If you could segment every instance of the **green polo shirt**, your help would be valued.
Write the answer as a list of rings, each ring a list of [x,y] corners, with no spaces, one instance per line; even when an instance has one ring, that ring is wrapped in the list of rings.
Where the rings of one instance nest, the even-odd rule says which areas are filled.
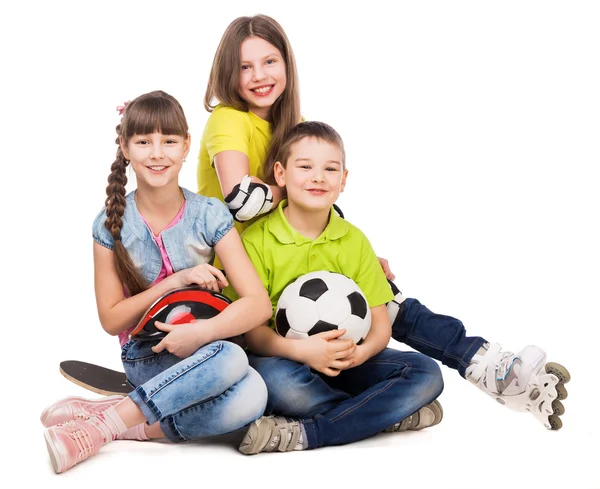
[[[370,307],[375,307],[386,303],[393,299],[393,294],[376,255],[366,237],[359,229],[340,217],[331,208],[329,223],[321,235],[313,240],[300,235],[288,222],[283,211],[288,202],[284,199],[276,209],[247,228],[241,236],[245,249],[270,297],[274,313],[281,294],[287,285],[306,273],[323,270],[340,273],[354,280],[365,295]],[[230,287],[224,292],[232,299],[238,298]]]

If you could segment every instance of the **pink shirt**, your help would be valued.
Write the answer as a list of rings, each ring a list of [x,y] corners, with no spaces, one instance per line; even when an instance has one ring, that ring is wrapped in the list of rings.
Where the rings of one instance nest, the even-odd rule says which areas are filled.
[[[153,234],[150,227],[144,217],[140,215],[150,231],[154,240],[156,243],[161,253],[162,263],[161,271],[156,279],[150,286],[156,285],[158,283],[168,276],[174,273],[173,267],[164,246],[161,234],[157,235]],[[181,219],[183,215],[185,207],[185,199],[182,206],[182,207],[174,218],[163,230],[169,229],[178,223]],[[122,348],[129,340],[129,335],[135,326],[134,324],[132,327],[118,335],[119,341]]]

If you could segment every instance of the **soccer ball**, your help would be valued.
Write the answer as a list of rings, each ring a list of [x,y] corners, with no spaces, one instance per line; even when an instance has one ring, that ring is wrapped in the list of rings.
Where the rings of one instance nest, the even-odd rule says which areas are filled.
[[[327,271],[317,271],[303,275],[287,286],[283,291],[278,302],[275,315],[276,332],[285,338],[302,339],[321,332],[343,328],[347,332],[340,338],[351,338],[357,345],[362,342],[370,329],[371,321],[371,312],[366,298],[356,283],[344,275]]]

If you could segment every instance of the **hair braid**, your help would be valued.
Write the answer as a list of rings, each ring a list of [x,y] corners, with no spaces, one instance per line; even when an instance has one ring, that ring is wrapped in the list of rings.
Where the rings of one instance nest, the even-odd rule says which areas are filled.
[[[126,159],[120,146],[121,134],[121,124],[116,126],[117,135],[116,142],[118,146],[116,158],[111,167],[106,190],[107,197],[105,201],[107,219],[104,226],[112,235],[114,242],[115,263],[118,275],[126,287],[131,296],[148,289],[148,285],[137,269],[121,240],[121,230],[123,226],[123,217],[126,203],[125,199],[127,179],[126,170],[129,163]]]

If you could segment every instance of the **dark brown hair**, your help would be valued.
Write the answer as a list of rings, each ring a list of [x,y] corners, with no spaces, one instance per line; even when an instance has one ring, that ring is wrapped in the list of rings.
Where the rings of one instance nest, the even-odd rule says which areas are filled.
[[[313,137],[332,144],[338,147],[342,154],[342,168],[345,169],[345,151],[343,141],[340,135],[332,127],[325,123],[316,121],[306,121],[298,124],[291,129],[284,137],[279,147],[273,147],[274,152],[275,162],[279,161],[285,169],[291,153],[292,146],[302,140],[309,137]]]
[[[114,253],[117,273],[131,296],[148,289],[148,284],[135,266],[121,240],[122,219],[126,206],[125,196],[127,180],[126,169],[130,161],[126,160],[120,144],[127,145],[131,137],[137,134],[151,134],[155,132],[186,137],[188,133],[188,125],[182,108],[175,98],[162,91],[155,91],[140,96],[127,104],[120,124],[116,126],[117,137],[115,142],[118,146],[115,160],[112,164],[106,191],[107,196],[105,203],[107,216],[105,226],[112,236],[114,241]]]
[[[204,100],[204,105],[207,111],[212,112],[216,104],[215,99],[222,104],[245,112],[249,110],[247,102],[239,96],[239,79],[241,66],[240,53],[240,46],[245,39],[253,36],[261,38],[276,47],[282,55],[286,70],[286,88],[271,108],[271,130],[272,134],[271,147],[264,163],[264,179],[266,183],[274,184],[273,167],[275,160],[272,153],[273,146],[279,146],[285,134],[296,124],[301,120],[299,89],[295,58],[289,41],[282,27],[273,19],[265,15],[258,15],[250,17],[240,17],[236,19],[228,26],[223,35],[215,55]]]

